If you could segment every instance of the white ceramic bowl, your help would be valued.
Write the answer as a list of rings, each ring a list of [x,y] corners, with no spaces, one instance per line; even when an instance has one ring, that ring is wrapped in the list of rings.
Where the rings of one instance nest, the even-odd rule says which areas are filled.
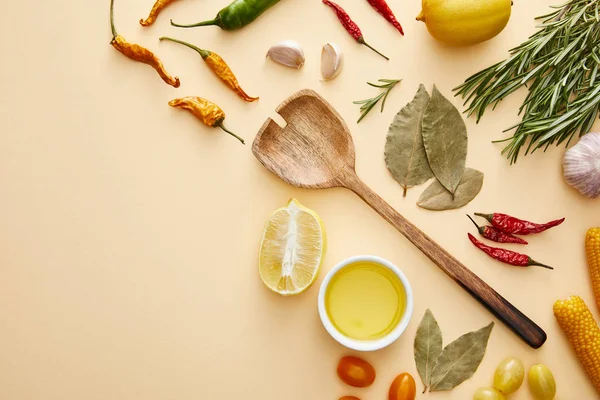
[[[363,255],[352,257],[341,262],[331,269],[325,277],[321,285],[318,300],[318,307],[321,320],[325,328],[334,339],[345,347],[358,351],[374,351],[382,349],[394,343],[402,334],[406,329],[412,316],[413,308],[413,293],[409,281],[399,268],[390,262],[382,258],[374,256]],[[366,262],[375,263],[386,268],[395,274],[399,279],[404,289],[406,296],[406,306],[404,314],[394,330],[384,337],[377,340],[369,341],[363,341],[350,338],[338,331],[331,321],[327,312],[325,305],[325,296],[331,280],[339,271],[348,266],[359,262]]]

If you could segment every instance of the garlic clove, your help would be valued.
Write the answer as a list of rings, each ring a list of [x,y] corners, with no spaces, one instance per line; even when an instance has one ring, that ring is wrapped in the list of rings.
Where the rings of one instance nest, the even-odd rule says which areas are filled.
[[[340,47],[334,43],[326,43],[323,47],[322,51],[321,60],[321,71],[323,79],[327,81],[336,78],[341,71],[343,64],[344,59],[342,51]]]
[[[578,143],[566,152],[563,162],[564,175],[567,183],[576,189],[586,197],[593,198],[600,196],[600,133],[589,133],[583,136]]]
[[[299,69],[305,62],[305,58],[303,50],[298,42],[288,40],[276,44],[270,48],[267,54],[267,57],[280,64],[293,68]]]

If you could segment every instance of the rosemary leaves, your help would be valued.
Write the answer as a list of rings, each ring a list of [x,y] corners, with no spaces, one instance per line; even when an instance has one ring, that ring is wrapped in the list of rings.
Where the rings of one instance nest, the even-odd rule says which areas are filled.
[[[367,82],[368,85],[378,88],[385,89],[377,96],[369,99],[358,101],[352,102],[355,104],[361,104],[360,112],[361,110],[361,115],[357,122],[359,124],[381,99],[382,101],[381,108],[381,112],[385,111],[384,110],[385,103],[390,92],[401,80],[380,79],[377,81],[382,83],[379,84]]]
[[[598,74],[600,66],[600,0],[571,0],[551,13],[537,18],[542,21],[537,32],[526,41],[510,51],[511,57],[472,76],[454,90],[466,100],[468,116],[475,114],[478,122],[488,107],[494,107],[507,96],[526,85],[529,92],[519,111],[522,121],[504,131],[515,130],[512,136],[496,142],[508,142],[502,153],[514,163],[523,149],[526,155],[540,149],[544,151],[551,145],[568,144],[576,136],[582,136],[590,131],[598,115],[600,107],[600,78]]]

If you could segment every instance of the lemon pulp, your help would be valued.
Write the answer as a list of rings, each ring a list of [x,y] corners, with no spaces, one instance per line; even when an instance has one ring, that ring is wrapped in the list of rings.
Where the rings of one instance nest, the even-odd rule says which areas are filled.
[[[379,264],[371,262],[358,262],[343,268],[332,277],[325,295],[325,307],[332,323],[340,333],[352,339],[366,341],[377,340],[387,335],[396,328],[404,313],[406,305],[406,295],[400,279],[389,269]]]
[[[321,220],[315,212],[303,206],[295,199],[291,199],[286,207],[276,210],[267,221],[263,235],[259,257],[259,272],[263,281],[271,290],[282,295],[287,296],[300,294],[309,288],[317,278],[326,246],[325,231]]]

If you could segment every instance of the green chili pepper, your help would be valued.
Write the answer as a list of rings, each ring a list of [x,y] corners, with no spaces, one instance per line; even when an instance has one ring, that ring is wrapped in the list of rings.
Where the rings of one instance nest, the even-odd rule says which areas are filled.
[[[216,17],[212,20],[205,21],[189,25],[183,25],[177,24],[171,21],[172,25],[177,27],[186,28],[215,25],[224,30],[236,30],[244,27],[248,25],[256,19],[268,9],[279,2],[281,0],[236,0],[228,6],[219,11]]]

